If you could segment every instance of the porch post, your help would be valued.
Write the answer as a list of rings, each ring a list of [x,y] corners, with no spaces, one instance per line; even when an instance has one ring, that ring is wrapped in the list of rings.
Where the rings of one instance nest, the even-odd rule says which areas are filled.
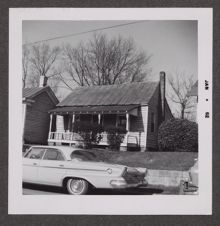
[[[75,114],[73,112],[72,119],[71,131],[73,131],[74,127],[74,125],[73,125],[75,121]]]
[[[50,116],[50,120],[49,133],[51,132],[52,126],[53,115],[51,113]]]
[[[22,138],[23,138],[22,142],[24,143],[24,139],[25,129],[26,113],[27,108],[26,103],[23,103],[22,106],[22,112],[23,116],[22,121],[23,119],[22,127],[23,125]]]
[[[101,114],[98,114],[98,124],[100,124],[101,120]]]
[[[116,116],[116,127],[118,127],[118,118],[119,118],[117,113]]]
[[[71,129],[72,125],[72,120],[71,115],[68,115],[69,119],[68,117],[68,132],[70,132],[72,128]]]
[[[102,116],[102,120],[101,123],[103,127],[104,125],[104,113]]]
[[[56,115],[56,131],[59,132],[64,132],[64,120],[62,115]]]
[[[72,123],[76,122],[75,121],[75,114],[71,115],[73,116],[72,119]]]
[[[49,130],[48,139],[52,138],[51,137],[52,121],[53,119],[53,114],[50,114],[50,119]]]
[[[129,131],[129,115],[130,114],[126,113],[126,130]]]
[[[73,130],[74,132],[74,125],[73,125],[75,121],[75,115],[73,112],[72,116],[72,120],[71,131],[72,132],[71,135],[71,140],[73,140],[74,139],[74,135]],[[71,146],[71,142],[69,145]]]

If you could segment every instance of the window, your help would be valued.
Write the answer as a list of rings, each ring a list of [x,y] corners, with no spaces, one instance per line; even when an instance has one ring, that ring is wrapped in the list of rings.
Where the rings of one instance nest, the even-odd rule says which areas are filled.
[[[93,161],[91,160],[95,161],[93,160],[97,161],[97,157],[93,152],[78,150],[74,150],[71,154],[71,156],[70,154],[71,159],[78,158],[82,160],[83,161]]]
[[[154,132],[155,130],[155,114],[153,113],[151,113],[151,132]]]
[[[60,151],[59,151],[56,149],[47,149],[45,154],[44,156],[44,160],[51,160],[64,161],[64,158]]]
[[[43,153],[44,155],[45,149],[43,148],[33,148],[26,154],[25,158],[36,159],[42,159]]]

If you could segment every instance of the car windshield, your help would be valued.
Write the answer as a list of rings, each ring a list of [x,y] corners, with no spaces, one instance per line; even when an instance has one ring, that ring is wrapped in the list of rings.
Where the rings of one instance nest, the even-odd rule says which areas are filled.
[[[70,159],[75,159],[75,158],[79,159],[83,161],[98,161],[96,154],[93,153],[93,152],[82,150],[76,150],[72,152],[70,156],[72,158]]]

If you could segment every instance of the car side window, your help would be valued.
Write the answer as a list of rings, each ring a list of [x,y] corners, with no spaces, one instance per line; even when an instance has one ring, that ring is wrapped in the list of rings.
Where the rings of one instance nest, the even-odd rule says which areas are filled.
[[[45,148],[33,148],[35,147],[31,148],[31,149],[25,156],[25,158],[36,159],[42,159],[42,157],[45,151]]]
[[[46,160],[52,160],[63,161],[65,160],[63,156],[60,151],[59,151],[56,149],[47,149],[43,159]]]

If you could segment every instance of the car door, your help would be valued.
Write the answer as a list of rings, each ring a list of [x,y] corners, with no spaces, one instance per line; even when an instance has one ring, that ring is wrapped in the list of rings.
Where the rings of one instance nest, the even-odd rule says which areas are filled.
[[[40,164],[39,171],[39,177],[40,183],[45,184],[58,186],[62,186],[62,181],[64,176],[66,172],[65,165],[65,158],[61,150],[60,150],[56,148],[47,148],[44,156]]]
[[[45,148],[39,147],[32,147],[25,155],[23,158],[23,170],[22,174],[23,174],[22,178],[23,182],[37,183],[38,181],[38,173],[40,162],[44,154],[45,150]]]

